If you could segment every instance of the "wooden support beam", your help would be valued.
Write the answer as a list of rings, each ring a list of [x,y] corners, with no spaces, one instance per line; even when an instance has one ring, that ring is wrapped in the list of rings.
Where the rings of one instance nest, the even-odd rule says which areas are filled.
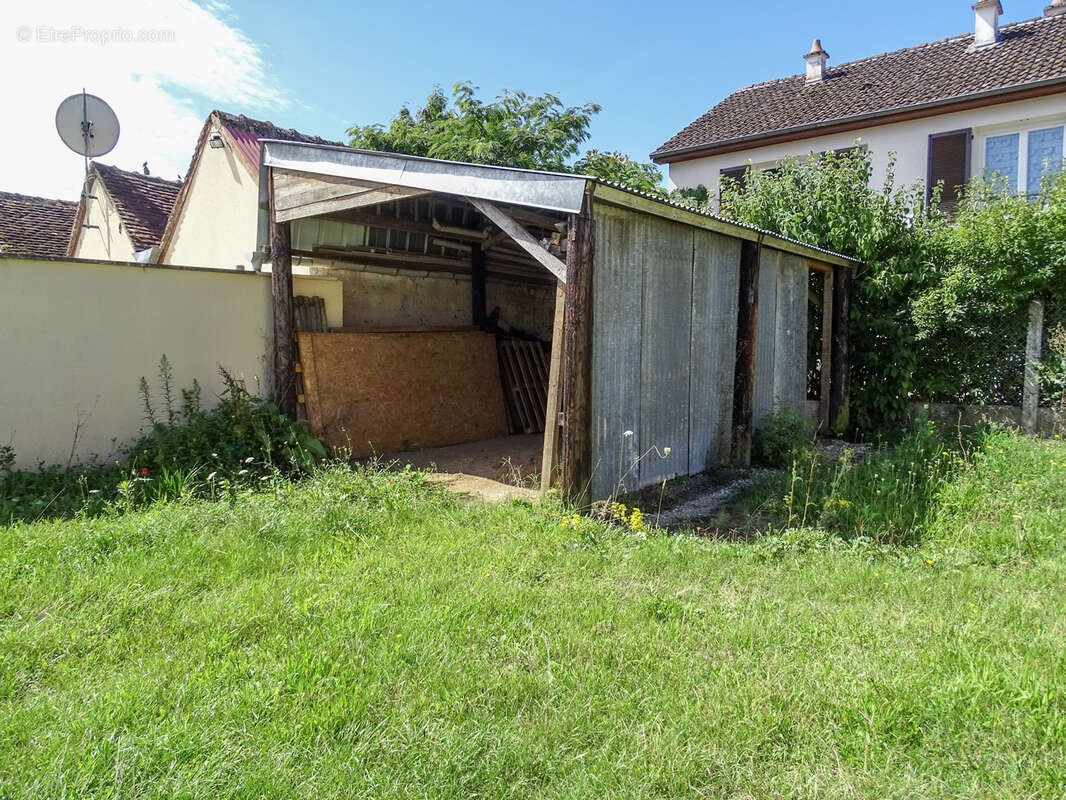
[[[1025,359],[1022,410],[1022,426],[1027,434],[1036,434],[1038,426],[1039,398],[1039,367],[1043,351],[1044,305],[1042,300],[1037,299],[1030,302]]]
[[[485,255],[480,244],[474,243],[471,248],[471,295],[472,325],[482,330],[485,326],[487,317],[486,298],[486,266]]]
[[[742,241],[738,304],[737,346],[734,388],[732,454],[734,463],[745,467],[750,465],[754,422],[754,399],[759,296],[758,292],[762,242],[761,238],[756,241]]]
[[[270,215],[271,278],[274,318],[274,395],[280,411],[295,419],[297,411],[296,383],[294,365],[294,307],[290,224],[277,221],[274,204],[273,180],[269,186]]]
[[[592,360],[592,333],[594,321],[592,314],[594,260],[594,224],[591,195],[586,193],[580,213],[571,215],[569,228],[563,328],[563,361],[561,371],[563,423],[562,464],[562,490],[565,498],[580,509],[589,506],[592,471],[592,408],[591,404]]]
[[[282,222],[334,213],[427,194],[428,192],[397,187],[386,187],[375,189],[365,189],[335,198],[311,203],[287,210],[277,212],[277,221]]]
[[[833,275],[831,271],[822,272],[823,280],[822,309],[822,329],[819,416],[820,425],[827,430],[829,425],[830,409],[833,322]]]
[[[848,402],[849,382],[849,328],[851,273],[849,268],[836,266],[833,273],[832,318],[832,341],[830,370],[831,378],[828,429],[835,435],[842,434],[849,426]]]
[[[569,263],[565,264],[546,249],[523,227],[497,206],[487,201],[475,198],[465,198],[481,213],[506,233],[524,250],[535,259],[559,280],[564,282],[568,282]]]
[[[541,491],[548,492],[559,478],[558,470],[560,461],[561,438],[560,434],[561,384],[561,373],[563,357],[565,304],[566,300],[566,285],[559,282],[556,290],[555,311],[550,361],[547,404],[545,417],[546,421],[542,454]]]

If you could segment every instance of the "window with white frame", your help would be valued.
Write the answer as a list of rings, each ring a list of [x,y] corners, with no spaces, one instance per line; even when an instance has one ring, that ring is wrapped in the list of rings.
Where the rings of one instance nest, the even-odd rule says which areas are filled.
[[[978,163],[988,177],[1005,182],[1010,191],[1023,191],[1029,194],[1039,193],[1042,178],[1047,174],[1052,174],[1062,170],[1066,143],[1063,124],[1045,122],[990,131],[981,137],[982,147]]]

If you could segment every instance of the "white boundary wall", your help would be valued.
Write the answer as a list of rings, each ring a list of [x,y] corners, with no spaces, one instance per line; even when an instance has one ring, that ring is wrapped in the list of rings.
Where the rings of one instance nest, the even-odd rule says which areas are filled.
[[[138,382],[143,375],[156,388],[159,359],[165,353],[173,370],[175,395],[198,379],[205,407],[212,404],[222,387],[219,366],[246,380],[250,391],[267,393],[273,327],[270,276],[258,273],[92,261],[0,256],[0,445],[13,445],[19,467],[112,459],[142,431],[144,420]],[[341,287],[338,281],[297,278],[296,293],[325,296],[330,325],[339,325]]]

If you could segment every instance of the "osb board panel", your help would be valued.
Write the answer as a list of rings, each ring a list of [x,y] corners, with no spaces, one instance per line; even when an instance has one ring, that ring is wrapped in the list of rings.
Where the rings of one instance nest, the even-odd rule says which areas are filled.
[[[350,448],[354,457],[483,440],[506,435],[508,431],[494,335],[473,331],[447,332],[345,333],[299,333],[299,341],[308,416],[313,432],[333,447]]]

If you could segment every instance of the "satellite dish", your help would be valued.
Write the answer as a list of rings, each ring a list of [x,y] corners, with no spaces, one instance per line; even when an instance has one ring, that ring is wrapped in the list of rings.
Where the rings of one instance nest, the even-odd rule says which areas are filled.
[[[67,97],[59,106],[56,113],[56,127],[62,141],[72,150],[88,158],[95,158],[109,153],[116,145],[119,135],[119,122],[114,112],[106,102],[100,98],[84,92]]]

